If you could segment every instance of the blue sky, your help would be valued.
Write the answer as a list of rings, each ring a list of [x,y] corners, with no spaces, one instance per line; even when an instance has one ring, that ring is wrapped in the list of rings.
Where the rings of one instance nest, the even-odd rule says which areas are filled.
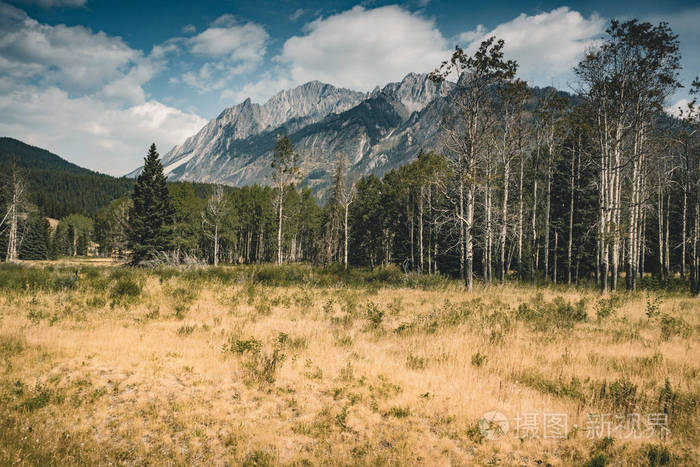
[[[506,40],[506,54],[520,63],[520,75],[532,84],[571,89],[573,77],[571,70],[585,49],[600,38],[610,18],[637,18],[653,22],[667,21],[680,37],[684,69],[680,77],[687,84],[700,70],[700,5],[696,2],[669,1],[492,3],[427,0],[353,2],[349,1],[243,1],[189,2],[69,0],[25,0],[0,3],[0,135],[11,136],[48,149],[86,167],[119,176],[139,165],[147,146],[154,140],[164,154],[226,108],[249,97],[260,103],[278,91],[315,79],[339,86],[366,91],[400,79],[408,72],[428,72],[447,56],[456,43],[469,49],[491,33]],[[668,100],[671,107],[686,97],[683,90]]]

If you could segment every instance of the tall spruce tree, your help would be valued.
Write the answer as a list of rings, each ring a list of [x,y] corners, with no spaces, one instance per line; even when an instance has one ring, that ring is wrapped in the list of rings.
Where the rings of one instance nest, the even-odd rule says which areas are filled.
[[[28,217],[26,231],[19,249],[19,258],[25,260],[45,260],[48,258],[50,238],[50,226],[48,220],[42,215],[34,214]]]
[[[172,241],[172,227],[175,212],[169,196],[166,180],[156,147],[153,142],[145,159],[143,170],[137,180],[132,196],[133,205],[129,214],[129,248],[131,252],[131,263],[135,265],[153,258],[157,253],[170,250]]]

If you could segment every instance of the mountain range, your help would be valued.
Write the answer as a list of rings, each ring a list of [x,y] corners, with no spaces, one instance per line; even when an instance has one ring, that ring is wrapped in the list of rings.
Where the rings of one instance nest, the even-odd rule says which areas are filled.
[[[238,186],[269,183],[273,151],[279,134],[288,134],[301,158],[302,183],[308,185],[320,198],[327,191],[340,151],[346,155],[352,173],[357,176],[380,175],[415,158],[421,150],[437,149],[439,142],[439,126],[448,95],[454,88],[453,83],[434,84],[426,74],[410,73],[402,80],[365,93],[337,87],[317,81],[312,81],[277,94],[263,104],[252,103],[250,99],[225,110],[182,144],[171,149],[162,158],[165,171],[170,180],[185,180]],[[134,177],[140,173],[140,167],[126,176]]]

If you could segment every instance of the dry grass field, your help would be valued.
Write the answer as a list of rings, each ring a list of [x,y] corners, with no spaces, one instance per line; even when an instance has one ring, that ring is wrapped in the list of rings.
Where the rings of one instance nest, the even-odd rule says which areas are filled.
[[[129,269],[101,264],[55,264],[0,268],[0,464],[35,465],[68,464],[333,465],[698,465],[700,458],[700,300],[681,295],[642,292],[602,297],[589,289],[482,286],[469,296],[452,281],[347,284],[304,267],[212,268],[190,271]],[[507,426],[481,419],[490,410],[504,414]]]

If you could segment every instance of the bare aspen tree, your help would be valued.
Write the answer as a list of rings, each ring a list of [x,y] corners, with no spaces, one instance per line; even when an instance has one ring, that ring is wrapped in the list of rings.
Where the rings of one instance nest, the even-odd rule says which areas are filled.
[[[680,116],[683,126],[681,133],[681,139],[683,158],[682,168],[683,172],[683,248],[683,263],[686,263],[686,243],[688,243],[690,256],[688,260],[689,270],[689,286],[691,294],[700,294],[700,260],[698,253],[700,238],[700,148],[698,144],[700,124],[700,109],[697,102],[697,96],[700,92],[700,79],[698,77],[692,82],[690,92],[692,99],[685,107],[680,109]],[[686,234],[686,223],[690,225],[689,232]],[[687,217],[691,219],[687,223]]]
[[[577,155],[580,160],[581,142],[582,136],[579,131],[575,138],[575,142],[572,148],[570,148],[570,165],[569,188],[570,192],[569,207],[569,220],[568,225],[569,231],[568,235],[567,256],[567,284],[572,285],[573,251],[574,204],[575,200],[575,175]]]
[[[521,80],[516,80],[499,88],[502,117],[498,133],[499,135],[497,144],[503,171],[500,223],[499,244],[499,283],[503,285],[507,271],[506,262],[506,242],[509,222],[508,213],[509,192],[512,163],[517,156],[521,158],[519,219],[518,248],[518,266],[522,258],[522,141],[523,131],[521,127],[524,123],[525,105],[531,94],[525,82]]]
[[[6,212],[0,225],[0,227],[7,222],[8,236],[8,241],[6,253],[6,262],[15,262],[18,258],[19,241],[18,234],[18,224],[21,211],[25,205],[25,182],[23,177],[21,176],[15,163],[13,162],[10,169],[9,180],[9,201]]]
[[[467,55],[460,47],[456,47],[451,59],[442,63],[440,67],[431,74],[431,79],[439,83],[455,73],[459,79],[452,99],[454,111],[445,116],[442,124],[443,136],[443,143],[452,165],[452,172],[457,180],[450,190],[445,190],[445,195],[454,207],[454,214],[459,227],[460,262],[463,262],[462,272],[467,290],[471,291],[473,287],[473,232],[475,204],[475,194],[477,186],[478,166],[488,148],[490,133],[495,121],[492,102],[493,96],[492,86],[503,81],[513,79],[518,65],[513,61],[503,59],[503,41],[491,37],[482,42],[473,56]]]
[[[483,277],[484,283],[491,283],[492,249],[492,180],[493,176],[492,171],[492,160],[491,151],[487,150],[485,156],[485,173],[484,180],[485,184],[484,197],[484,209],[485,213],[484,217],[483,260],[482,259]]]
[[[582,93],[591,105],[595,116],[595,130],[599,152],[599,205],[598,246],[602,268],[600,276],[601,290],[608,291],[608,284],[612,290],[616,290],[620,258],[624,255],[623,232],[627,230],[627,255],[628,287],[634,288],[638,240],[640,197],[639,188],[644,180],[643,160],[645,133],[653,115],[661,110],[665,98],[679,85],[677,79],[679,66],[678,40],[665,22],[657,26],[632,20],[622,23],[613,19],[607,31],[608,36],[598,48],[591,50],[575,69],[582,85]],[[659,215],[663,214],[663,195],[659,200]],[[622,213],[628,205],[625,219]]]
[[[427,252],[427,267],[429,274],[431,269],[432,221],[432,195],[433,187],[436,183],[436,179],[441,176],[442,164],[443,159],[431,152],[427,153],[420,151],[411,176],[413,182],[417,187],[417,195],[416,200],[418,211],[418,269],[421,274],[425,271],[425,257]],[[425,227],[426,217],[430,217],[430,225],[428,239],[428,249],[425,248]],[[425,215],[426,207],[427,203],[428,216]]]
[[[344,260],[343,258],[344,269],[348,270],[348,254],[349,232],[349,226],[348,222],[350,206],[354,200],[356,189],[356,181],[350,182],[346,181],[343,185],[342,200],[344,219]]]
[[[346,159],[344,153],[338,153],[335,173],[333,179],[330,198],[328,205],[328,218],[325,235],[323,256],[322,261],[328,264],[332,262],[336,256],[338,250],[338,246],[340,227],[340,212],[344,205],[343,197],[346,183],[346,176],[345,171]]]
[[[528,140],[530,135],[531,125],[531,119],[524,115],[515,127],[517,134],[517,148],[519,163],[518,192],[518,223],[517,227],[518,231],[517,236],[518,240],[517,251],[517,256],[519,279],[522,280],[524,276],[523,263],[522,265],[523,253],[524,229],[524,172],[525,162],[528,155]]]
[[[222,224],[226,209],[226,204],[222,185],[217,185],[213,193],[208,200],[205,208],[201,215],[202,219],[202,225],[205,236],[211,240],[213,245],[213,263],[216,267],[219,262],[219,248]]]
[[[544,273],[545,279],[549,279],[549,262],[551,215],[551,198],[554,164],[558,149],[562,131],[562,125],[564,112],[567,106],[567,102],[565,98],[558,95],[557,91],[552,88],[543,100],[537,112],[541,120],[544,142],[547,148],[546,171],[545,221],[544,242]]]
[[[538,125],[535,132],[535,150],[533,154],[533,190],[531,216],[531,258],[530,262],[531,282],[534,283],[537,269],[538,250],[537,245],[537,223],[538,189],[538,178],[541,143],[541,127]]]
[[[277,213],[278,226],[277,241],[277,264],[281,264],[283,260],[282,241],[283,234],[284,202],[285,189],[290,185],[293,185],[299,177],[299,163],[300,155],[294,151],[293,144],[287,135],[279,135],[276,144],[273,155],[273,161],[271,165],[273,172],[272,176],[274,185],[276,189],[275,206]],[[262,231],[263,227],[261,224],[260,247],[262,251]]]

